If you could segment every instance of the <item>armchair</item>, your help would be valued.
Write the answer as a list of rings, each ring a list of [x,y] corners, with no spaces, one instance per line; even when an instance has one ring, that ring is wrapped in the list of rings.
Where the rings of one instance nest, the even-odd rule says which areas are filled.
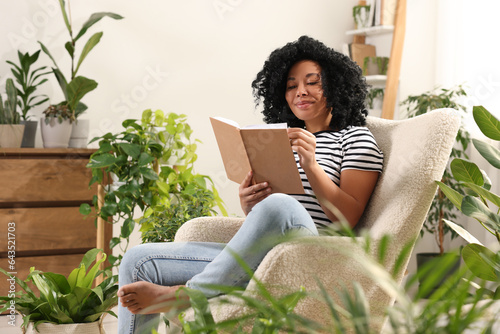
[[[377,243],[383,235],[389,234],[397,242],[392,242],[386,260],[385,266],[390,272],[394,267],[396,258],[405,245],[416,240],[436,191],[435,180],[440,180],[447,163],[460,123],[460,119],[455,111],[450,109],[440,109],[411,119],[399,120],[390,120],[368,117],[367,123],[384,155],[384,168],[370,201],[356,229],[368,229],[373,244],[370,248],[375,255]],[[361,255],[365,251],[349,237],[320,236],[314,238],[314,242],[288,242],[278,245],[269,252],[255,272],[256,277],[268,286],[273,294],[285,293],[288,288],[295,292],[302,285],[309,292],[319,290],[315,278],[319,279],[335,302],[336,291],[344,286],[349,287],[354,280],[360,283],[370,303],[370,310],[374,323],[370,324],[371,328],[380,330],[383,324],[385,308],[393,303],[393,299],[364,272],[355,258],[338,251],[339,247],[352,253]],[[204,217],[191,220],[183,225],[176,234],[175,241],[204,241],[227,242],[242,224],[244,218],[212,217]],[[332,320],[326,304],[319,299],[307,297],[296,306],[295,311],[300,315],[327,325]],[[238,305],[217,304],[217,297],[210,301],[213,315],[216,322],[239,315],[244,311]],[[396,280],[400,284],[409,260],[408,256],[402,270],[397,275]],[[255,290],[255,282],[250,282],[246,291]],[[338,247],[327,247],[331,243]]]

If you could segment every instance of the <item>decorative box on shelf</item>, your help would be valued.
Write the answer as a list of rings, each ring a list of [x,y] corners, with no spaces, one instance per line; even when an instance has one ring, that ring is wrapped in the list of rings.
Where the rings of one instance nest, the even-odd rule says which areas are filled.
[[[97,231],[93,218],[86,219],[79,211],[79,206],[83,203],[92,203],[93,196],[97,194],[97,187],[88,187],[92,172],[86,167],[91,154],[96,150],[88,149],[0,148],[0,237],[0,267],[20,278],[24,279],[33,265],[37,270],[54,272],[66,275],[79,264],[84,253],[90,249],[96,247]],[[105,224],[104,233],[105,244],[108,245],[112,234],[112,224]],[[0,295],[7,295],[9,282],[5,279],[0,279]],[[109,248],[104,251],[109,252]]]

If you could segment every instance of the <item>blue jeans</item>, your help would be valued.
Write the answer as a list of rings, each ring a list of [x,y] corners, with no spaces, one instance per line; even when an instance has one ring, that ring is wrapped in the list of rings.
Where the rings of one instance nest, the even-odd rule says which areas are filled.
[[[311,217],[300,203],[288,195],[274,193],[256,205],[247,216],[242,226],[228,244],[204,242],[170,243],[156,243],[142,244],[134,247],[125,253],[119,269],[119,282],[120,286],[139,281],[146,281],[160,285],[169,286],[186,284],[189,288],[200,290],[209,298],[219,295],[220,291],[209,287],[209,285],[232,286],[247,287],[249,276],[233,256],[234,251],[254,272],[270,249],[292,234],[294,237],[318,235],[316,227]],[[134,315],[119,304],[118,317],[118,333],[151,333],[151,328],[157,328],[160,314],[140,315]]]

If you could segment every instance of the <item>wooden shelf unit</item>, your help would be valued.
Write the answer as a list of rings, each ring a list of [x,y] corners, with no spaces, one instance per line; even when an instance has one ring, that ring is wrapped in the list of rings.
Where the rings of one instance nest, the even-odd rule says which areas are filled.
[[[363,43],[366,36],[373,36],[392,33],[392,41],[388,67],[387,76],[383,76],[379,75],[366,77],[368,83],[372,85],[385,87],[384,91],[384,95],[381,118],[393,119],[395,110],[397,103],[397,98],[401,65],[406,23],[406,0],[397,0],[394,26],[377,26],[347,31],[346,34],[351,35],[357,40]]]
[[[97,194],[97,186],[88,187],[92,172],[86,166],[94,149],[84,149],[0,148],[0,236],[0,267],[24,280],[32,267],[42,271],[50,271],[66,275],[79,264],[85,252],[96,246],[98,236],[100,240],[100,246],[106,245],[105,252],[110,255],[109,244],[112,234],[112,224],[105,224],[99,237],[93,218],[86,219],[79,211],[79,206],[83,203],[92,204],[92,197]],[[0,295],[7,295],[7,281],[3,278],[0,282]],[[11,269],[8,259],[13,245],[15,249],[15,264]],[[15,230],[8,236],[8,229],[13,226]]]

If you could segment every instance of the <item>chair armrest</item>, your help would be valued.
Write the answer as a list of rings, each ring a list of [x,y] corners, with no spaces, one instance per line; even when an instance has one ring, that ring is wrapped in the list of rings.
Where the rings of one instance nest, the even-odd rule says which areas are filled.
[[[177,232],[174,239],[175,242],[210,242],[225,243],[229,242],[239,229],[243,223],[244,218],[214,216],[216,217],[201,217],[190,220],[182,225]]]

